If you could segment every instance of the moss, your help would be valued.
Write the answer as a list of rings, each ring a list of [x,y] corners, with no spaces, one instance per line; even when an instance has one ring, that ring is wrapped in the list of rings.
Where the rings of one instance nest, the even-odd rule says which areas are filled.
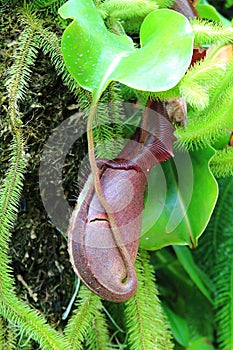
[[[23,115],[23,132],[27,142],[28,164],[24,184],[19,214],[12,237],[10,249],[15,277],[17,293],[25,300],[46,315],[49,321],[59,327],[63,326],[61,317],[71,297],[74,286],[74,275],[69,262],[65,239],[62,235],[50,222],[42,202],[40,195],[38,176],[40,160],[44,144],[54,128],[77,110],[76,102],[73,96],[63,84],[51,65],[49,58],[39,53],[33,72],[29,90],[26,98],[20,106],[20,111]],[[11,58],[17,44],[17,39],[22,28],[14,9],[8,9],[4,12],[5,16],[0,16],[0,26],[3,31],[2,40],[0,44],[0,68],[5,82],[7,78],[7,71],[12,62]],[[9,150],[9,145],[12,138],[8,125],[6,91],[3,83],[0,87],[0,102],[2,111],[0,121],[0,143],[1,155],[0,180],[4,177],[10,155]],[[76,150],[71,149],[67,159],[64,171],[64,187],[68,200],[78,195],[75,182],[80,155],[82,156],[86,149],[85,136],[82,140],[75,144]],[[30,295],[29,289],[35,294]],[[80,149],[80,153],[76,151]]]

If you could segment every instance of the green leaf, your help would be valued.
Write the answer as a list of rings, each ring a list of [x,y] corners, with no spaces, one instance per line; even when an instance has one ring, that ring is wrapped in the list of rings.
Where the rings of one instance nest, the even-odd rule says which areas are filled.
[[[189,332],[188,325],[186,320],[175,313],[169,308],[165,305],[163,305],[164,310],[168,317],[172,332],[173,335],[177,342],[184,347],[187,347],[189,342]]]
[[[189,334],[188,345],[190,345],[197,339],[204,337],[213,342],[215,329],[213,304],[204,296],[190,278],[190,277],[184,270],[183,266],[176,258],[171,248],[166,246],[166,248],[152,252],[151,255],[153,264],[156,271],[159,287],[160,285],[160,294],[164,304],[175,313],[173,321],[168,315],[174,337],[181,345],[181,339],[186,340],[186,346],[187,344],[187,332],[186,325],[188,325],[188,332]],[[178,333],[182,331],[182,321],[184,324],[184,335]],[[178,320],[176,319],[176,315],[178,315]],[[187,247],[179,247],[183,249]],[[173,322],[176,322],[174,326]]]
[[[201,19],[202,18],[212,20],[217,22],[221,22],[224,25],[230,26],[231,24],[232,23],[228,20],[217,11],[214,6],[210,5],[207,1],[200,0],[196,6],[196,8]]]
[[[193,341],[191,345],[187,347],[187,350],[213,350],[215,349],[213,345],[211,345],[208,339],[204,337],[198,339],[194,341]]]
[[[173,319],[168,315],[174,337],[181,344],[182,339],[187,344],[187,324],[189,337],[188,340],[188,346],[197,339],[204,337],[212,341],[214,337],[214,313],[213,306],[194,284],[181,265],[175,258],[171,251],[168,247],[152,253],[152,258],[157,263],[155,266],[157,273],[158,283],[160,287],[160,294],[164,304],[176,315],[172,315]],[[182,324],[184,324],[184,334],[180,334],[182,331]]]
[[[171,244],[180,245],[188,245],[196,248],[198,240],[208,223],[217,200],[218,192],[218,185],[210,170],[209,165],[210,160],[214,153],[213,148],[208,147],[202,150],[186,152],[176,152],[174,158],[156,166],[152,169],[149,183],[147,200],[143,214],[142,230],[142,234],[140,242],[142,248],[151,250],[155,250]]]
[[[190,63],[192,55],[194,37],[190,23],[184,16],[174,11],[165,9],[153,11],[146,17],[142,24],[140,31],[140,38],[141,48],[137,49],[135,48],[131,39],[125,35],[120,36],[108,31],[103,21],[93,3],[92,0],[70,0],[59,9],[59,14],[64,18],[73,18],[72,22],[65,31],[62,38],[62,51],[66,65],[71,74],[82,87],[92,92],[98,98],[112,80],[119,81],[133,88],[148,91],[162,91],[167,90],[176,85],[185,73]]]
[[[210,302],[213,302],[211,297],[210,290],[211,292],[211,288],[209,285],[209,289],[208,289],[205,284],[208,284],[208,280],[207,282],[205,278],[203,273],[196,264],[189,249],[186,247],[177,246],[173,246],[173,248],[179,261],[192,280],[203,294],[204,295],[205,295]]]
[[[199,16],[202,18],[213,20],[219,22],[221,21],[220,18],[219,14],[216,9],[212,6],[208,4],[201,4],[196,6]]]
[[[173,11],[172,10],[155,10],[146,17],[141,27],[140,34],[141,48],[137,50],[127,57],[123,58],[116,71],[115,78],[126,85],[137,89],[151,91],[162,91],[170,89],[177,84],[186,71],[189,66],[192,55],[193,45],[193,34],[189,23],[185,17]]]

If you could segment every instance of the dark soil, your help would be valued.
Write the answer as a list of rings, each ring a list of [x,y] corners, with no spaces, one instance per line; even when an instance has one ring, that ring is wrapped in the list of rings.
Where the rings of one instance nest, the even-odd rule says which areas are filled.
[[[62,315],[69,302],[75,287],[75,276],[70,264],[67,250],[66,233],[62,233],[51,223],[42,203],[39,187],[39,166],[44,144],[54,129],[64,120],[78,110],[75,98],[63,84],[61,79],[56,73],[49,59],[40,52],[35,65],[32,69],[32,74],[26,99],[21,103],[20,110],[23,115],[23,132],[26,140],[28,161],[24,182],[18,217],[12,236],[10,251],[15,278],[16,292],[21,298],[43,313],[51,324],[57,327],[63,327]],[[1,17],[0,24],[3,39],[0,44],[1,54],[0,68],[4,84],[7,78],[7,70],[12,64],[12,56],[17,46],[17,40],[22,28],[18,20],[18,15],[12,10],[7,9]],[[67,157],[64,169],[64,180],[63,185],[65,194],[70,204],[74,205],[74,199],[79,194],[76,184],[79,159],[86,153],[86,140],[84,135],[82,139],[77,141]],[[1,155],[0,178],[3,179],[7,168],[10,155],[9,147],[12,137],[9,129],[7,117],[7,103],[5,87],[3,83],[0,88],[1,97],[0,102],[1,108],[0,131]],[[80,126],[84,126],[85,122],[80,120]]]
[[[70,115],[69,107],[75,103],[74,99],[64,86],[45,57],[41,55],[33,71],[33,79],[30,85],[30,91],[24,109],[24,115],[23,120],[25,125],[24,132],[27,142],[29,158],[18,218],[13,236],[11,248],[12,260],[17,286],[17,291],[25,300],[44,313],[52,323],[60,324],[62,315],[73,292],[75,277],[70,265],[67,250],[67,244],[65,236],[50,221],[42,202],[39,187],[39,171],[40,159],[44,145],[54,128]],[[78,152],[86,147],[79,142],[76,154],[72,152],[73,156],[69,157],[70,163],[69,171],[73,173],[69,178],[64,177],[64,185],[68,199],[72,199],[74,194],[78,196],[75,187],[75,167],[79,157]]]

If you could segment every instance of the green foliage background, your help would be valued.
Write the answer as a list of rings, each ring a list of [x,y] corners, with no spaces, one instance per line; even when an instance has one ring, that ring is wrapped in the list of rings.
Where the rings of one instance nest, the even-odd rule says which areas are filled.
[[[198,248],[192,253],[185,247],[170,247],[148,254],[141,250],[136,265],[139,281],[138,293],[127,302],[119,305],[103,302],[82,286],[68,322],[58,322],[50,315],[50,325],[46,320],[46,303],[36,301],[33,308],[23,294],[33,288],[33,282],[20,293],[20,284],[15,280],[13,262],[15,249],[12,242],[21,218],[17,219],[21,194],[28,175],[39,158],[34,149],[37,143],[40,147],[35,149],[40,152],[46,139],[41,134],[45,127],[50,131],[71,111],[61,114],[58,108],[55,118],[33,123],[35,117],[34,108],[40,108],[39,104],[26,110],[27,100],[31,97],[30,88],[41,56],[50,70],[53,65],[54,71],[59,87],[63,82],[68,101],[77,105],[71,108],[82,109],[89,104],[90,95],[79,88],[67,71],[62,59],[60,44],[61,34],[67,23],[57,16],[57,10],[65,1],[54,1],[33,0],[28,5],[20,1],[1,2],[1,30],[7,35],[17,17],[17,33],[13,33],[6,48],[2,42],[3,54],[1,69],[5,83],[1,90],[1,131],[0,239],[0,349],[111,349],[115,348],[124,349],[184,349],[231,349],[233,343],[232,310],[233,293],[231,280],[232,270],[232,222],[233,218],[232,199],[233,150],[227,146],[230,134],[225,131],[232,128],[232,115],[233,95],[232,91],[233,63],[229,63],[225,71],[211,61],[203,61],[193,67],[176,87],[166,92],[152,95],[165,99],[184,95],[189,105],[188,129],[178,129],[179,146],[197,150],[208,145],[219,147],[211,161],[211,169],[216,177],[226,177],[220,181],[220,191],[218,203]],[[123,24],[117,20],[122,17],[127,33],[135,36],[142,20],[153,8],[171,5],[164,1],[143,1],[143,8],[129,1],[126,8],[113,1],[95,1],[96,5],[111,30],[121,30]],[[219,41],[226,43],[233,41],[232,29],[194,20],[192,24],[198,42],[204,44]],[[122,137],[124,130],[117,126],[110,128],[100,128],[96,130],[95,136],[99,157],[112,151],[101,147],[104,141]],[[129,89],[121,90],[113,83],[102,97],[106,100],[121,101],[123,93],[134,98],[145,99],[149,96]],[[66,303],[73,285],[66,279],[67,289],[63,286]],[[113,116],[115,125],[120,125],[122,117],[117,110]],[[75,163],[74,168],[67,172],[67,183],[74,177]],[[61,253],[65,250],[65,240],[61,237]],[[85,115],[79,122],[84,127]],[[30,222],[26,212],[23,219]],[[74,159],[72,153],[69,158],[72,164]],[[233,5],[228,1],[225,6]],[[65,268],[71,269],[68,263]]]

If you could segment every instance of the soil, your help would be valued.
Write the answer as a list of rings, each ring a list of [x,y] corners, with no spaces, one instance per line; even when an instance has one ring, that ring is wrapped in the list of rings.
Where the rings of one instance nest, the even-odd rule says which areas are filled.
[[[21,298],[44,314],[49,322],[57,328],[63,327],[66,321],[62,321],[62,316],[72,296],[75,286],[75,276],[70,264],[67,249],[66,233],[58,230],[50,221],[42,201],[39,186],[39,166],[44,144],[52,132],[60,123],[71,115],[78,111],[76,101],[55,71],[48,57],[39,52],[36,62],[32,69],[32,73],[27,94],[20,106],[20,111],[23,116],[23,133],[26,140],[28,162],[24,179],[24,186],[20,202],[19,214],[12,235],[12,240],[10,246],[10,252],[12,259],[12,265],[15,277],[15,288],[17,293]],[[1,54],[0,68],[4,84],[7,79],[8,69],[12,63],[12,56],[17,46],[17,40],[22,27],[18,19],[18,14],[8,8],[1,17],[0,24],[3,39],[0,44]],[[63,186],[65,195],[72,206],[78,194],[76,183],[77,179],[77,165],[86,153],[86,140],[85,135],[75,143],[66,158],[63,175],[64,179]],[[4,178],[10,156],[9,145],[12,139],[8,124],[6,90],[3,83],[0,88],[1,97],[0,142],[1,156],[0,179]],[[85,125],[84,120],[80,120],[80,127]]]

